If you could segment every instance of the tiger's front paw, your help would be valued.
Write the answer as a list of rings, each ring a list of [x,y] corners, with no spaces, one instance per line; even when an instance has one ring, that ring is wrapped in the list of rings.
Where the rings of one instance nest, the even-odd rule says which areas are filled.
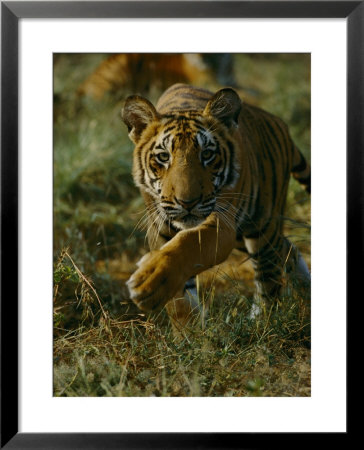
[[[161,250],[157,250],[146,254],[138,263],[138,268],[126,283],[128,287],[132,301],[143,311],[151,311],[161,309],[174,295],[179,290],[183,288],[185,282],[188,278],[183,273],[181,265],[177,258]]]

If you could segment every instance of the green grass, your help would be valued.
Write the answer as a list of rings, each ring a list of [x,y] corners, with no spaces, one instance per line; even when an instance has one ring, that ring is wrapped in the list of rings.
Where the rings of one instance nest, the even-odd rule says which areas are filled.
[[[115,97],[111,92],[98,101],[76,96],[77,88],[106,55],[56,55],[54,72],[54,396],[310,396],[310,305],[304,294],[292,292],[254,322],[248,319],[253,289],[252,273],[245,255],[234,252],[230,259],[220,267],[200,276],[200,298],[211,306],[205,326],[197,325],[184,340],[176,342],[164,310],[157,316],[143,315],[129,299],[125,282],[135,268],[135,263],[147,250],[144,231],[134,228],[143,213],[143,203],[131,177],[132,146],[120,117],[122,99],[132,93],[126,91]],[[280,116],[289,124],[292,136],[306,157],[310,160],[310,67],[308,55],[253,55],[235,55],[235,72],[241,97]],[[286,210],[286,232],[310,264],[310,199],[296,182],[291,181]],[[206,86],[213,90],[220,88],[211,77]],[[158,94],[153,90],[153,102]]]

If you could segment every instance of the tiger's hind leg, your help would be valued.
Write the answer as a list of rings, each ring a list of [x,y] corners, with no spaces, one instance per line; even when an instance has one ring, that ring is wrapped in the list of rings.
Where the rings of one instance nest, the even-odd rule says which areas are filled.
[[[187,330],[189,326],[194,324],[200,317],[201,309],[199,304],[195,278],[191,278],[185,285],[183,292],[179,292],[175,297],[166,304],[166,308],[169,318],[170,318],[175,336],[181,338]]]
[[[293,287],[293,289],[301,294],[306,297],[310,290],[311,281],[311,277],[310,272],[306,263],[301,254],[296,246],[286,239],[286,248],[289,248],[283,269],[286,281],[286,285],[288,288]],[[284,289],[282,294],[285,294]]]
[[[281,235],[277,234],[270,240],[261,236],[257,239],[245,239],[245,244],[251,258],[255,272],[255,280],[256,290],[252,307],[250,314],[250,318],[254,318],[258,315],[280,295],[286,284],[284,279],[293,280],[297,288],[297,281],[307,288],[310,284],[310,274],[306,264],[296,247],[287,239]]]

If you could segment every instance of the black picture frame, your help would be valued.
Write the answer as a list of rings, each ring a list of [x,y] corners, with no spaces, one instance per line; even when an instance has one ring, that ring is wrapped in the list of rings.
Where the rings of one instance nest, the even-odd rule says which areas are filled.
[[[150,448],[154,449],[211,448],[261,448],[264,440],[270,447],[273,434],[225,433],[75,433],[54,434],[46,433],[18,433],[18,426],[18,304],[18,134],[18,21],[23,18],[222,18],[346,18],[347,22],[347,233],[347,299],[354,299],[361,290],[359,284],[364,272],[364,265],[360,256],[363,252],[364,191],[363,187],[364,101],[364,1],[226,1],[160,2],[154,1],[96,2],[17,2],[1,2],[1,213],[1,448],[18,449],[127,449]],[[297,441],[297,434],[280,435],[280,447],[284,447],[293,440]],[[349,435],[350,427],[347,433],[338,433],[335,437],[337,444]],[[310,437],[308,433],[300,437],[300,446]]]

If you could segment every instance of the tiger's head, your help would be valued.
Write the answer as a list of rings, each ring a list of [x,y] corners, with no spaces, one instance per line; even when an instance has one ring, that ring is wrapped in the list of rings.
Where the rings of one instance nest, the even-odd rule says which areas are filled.
[[[214,211],[219,194],[223,188],[232,188],[236,182],[239,174],[237,158],[234,149],[234,135],[238,125],[238,119],[241,107],[241,100],[234,90],[227,88],[216,92],[201,110],[185,110],[177,108],[166,114],[160,114],[147,99],[134,95],[127,98],[122,111],[122,117],[128,128],[129,136],[135,145],[133,167],[133,174],[136,185],[153,197],[159,215],[179,230],[195,227]]]

